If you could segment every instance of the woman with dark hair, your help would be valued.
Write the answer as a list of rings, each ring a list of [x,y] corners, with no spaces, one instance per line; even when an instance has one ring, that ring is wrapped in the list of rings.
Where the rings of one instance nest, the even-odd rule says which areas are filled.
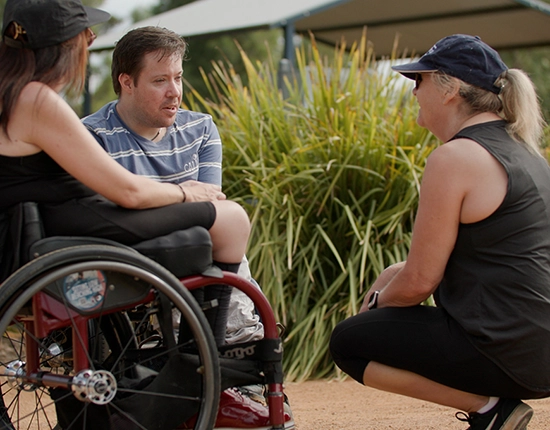
[[[497,53],[477,37],[454,35],[439,40],[418,62],[392,67],[417,83],[413,92],[419,104],[418,124],[428,129],[444,143],[429,156],[422,181],[419,205],[408,260],[387,268],[373,284],[359,314],[340,323],[333,332],[330,345],[332,356],[339,367],[359,382],[372,387],[459,409],[458,418],[469,423],[471,430],[524,430],[534,411],[520,399],[550,397],[550,168],[539,152],[543,122],[534,86],[523,71],[508,68]],[[437,307],[420,305],[433,294]]]
[[[8,0],[4,9],[2,40],[0,44],[0,167],[0,210],[5,211],[22,201],[38,202],[46,236],[76,235],[106,238],[130,245],[194,226],[202,226],[209,230],[213,245],[213,259],[222,269],[236,272],[244,255],[250,229],[248,216],[240,206],[227,200],[221,191],[211,196],[212,201],[186,202],[185,189],[179,184],[158,182],[131,173],[116,162],[100,147],[59,93],[63,91],[81,91],[85,79],[88,47],[96,37],[89,27],[109,19],[110,15],[103,11],[83,6],[79,0]],[[214,319],[223,339],[225,329],[226,311],[222,310]]]

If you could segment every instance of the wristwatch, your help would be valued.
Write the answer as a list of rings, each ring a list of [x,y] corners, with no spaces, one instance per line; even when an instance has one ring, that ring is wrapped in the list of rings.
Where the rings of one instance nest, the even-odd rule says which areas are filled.
[[[374,291],[374,293],[372,294],[370,299],[367,305],[367,307],[369,310],[374,309],[376,309],[378,304],[378,299],[380,292],[381,291]]]

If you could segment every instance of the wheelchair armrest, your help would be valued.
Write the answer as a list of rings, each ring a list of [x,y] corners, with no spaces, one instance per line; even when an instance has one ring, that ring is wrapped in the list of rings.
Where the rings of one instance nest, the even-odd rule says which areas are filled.
[[[32,244],[43,237],[43,231],[37,204],[33,202],[24,202],[15,205],[3,211],[0,215],[0,282],[3,282],[10,274],[29,261],[29,249]]]

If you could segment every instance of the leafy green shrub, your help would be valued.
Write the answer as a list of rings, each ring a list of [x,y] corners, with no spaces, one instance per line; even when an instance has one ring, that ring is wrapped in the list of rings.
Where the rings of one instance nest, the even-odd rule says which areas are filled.
[[[277,318],[286,326],[284,368],[289,381],[334,376],[337,372],[328,352],[329,337],[336,323],[356,313],[370,285],[387,265],[405,259],[409,248],[413,218],[417,204],[420,178],[427,156],[436,143],[431,134],[416,125],[417,106],[410,89],[396,73],[384,73],[372,57],[372,52],[364,40],[359,45],[335,50],[332,59],[321,58],[315,43],[297,53],[296,77],[285,80],[285,97],[278,87],[277,73],[273,64],[254,64],[242,53],[248,76],[248,85],[244,87],[231,65],[216,63],[213,73],[205,77],[212,99],[205,99],[193,91],[189,96],[189,108],[211,113],[219,128],[224,146],[224,189],[230,198],[241,202],[249,212],[253,227],[248,254],[253,274],[273,306]]]

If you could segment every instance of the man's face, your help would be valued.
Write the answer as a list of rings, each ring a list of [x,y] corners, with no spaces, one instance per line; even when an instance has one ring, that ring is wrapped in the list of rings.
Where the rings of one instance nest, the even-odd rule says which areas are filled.
[[[177,111],[182,101],[182,58],[177,54],[161,58],[159,52],[153,52],[145,55],[143,62],[144,66],[140,74],[134,81],[129,96],[133,111],[132,115],[142,126],[155,128],[168,127],[174,123]]]

